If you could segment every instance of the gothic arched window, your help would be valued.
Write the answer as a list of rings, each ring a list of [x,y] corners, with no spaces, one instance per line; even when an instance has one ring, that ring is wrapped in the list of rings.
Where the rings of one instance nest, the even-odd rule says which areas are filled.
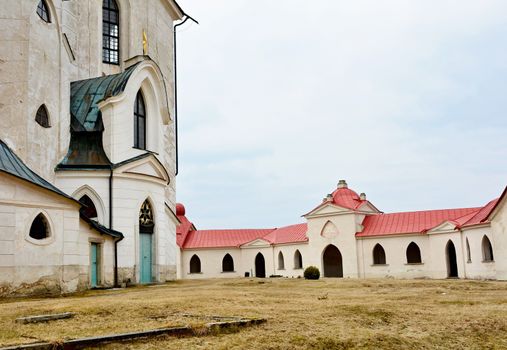
[[[489,239],[486,235],[484,235],[482,241],[483,263],[484,262],[493,262],[494,260],[493,251],[491,243]]]
[[[383,248],[380,244],[377,243],[374,248],[373,251],[373,264],[376,265],[385,265],[386,263],[386,257],[385,252]]]
[[[144,99],[141,90],[139,90],[136,97],[134,108],[134,147],[136,148],[146,150],[146,112]]]
[[[36,113],[36,115],[35,119],[38,124],[45,128],[49,128],[50,127],[48,111],[44,104],[40,106]]]
[[[79,200],[84,206],[80,209],[80,213],[86,217],[90,219],[95,219],[96,221],[98,216],[97,211],[95,205],[92,200],[88,195],[83,195]]]
[[[50,13],[47,5],[45,0],[40,0],[37,7],[37,11],[36,11],[38,15],[44,22],[49,23],[51,22],[50,17]]]
[[[284,257],[282,252],[280,251],[278,255],[278,268],[279,270],[283,270],[285,269],[284,264]]]
[[[115,0],[103,0],[102,12],[103,16],[102,22],[103,26],[103,62],[110,64],[119,64],[119,42],[120,38],[119,33],[119,10]]]
[[[148,200],[146,200],[141,207],[139,215],[139,222],[140,232],[143,233],[153,233],[154,227],[153,211],[151,206]]]
[[[36,216],[36,217],[32,223],[31,227],[30,228],[29,236],[34,239],[39,240],[45,239],[49,237],[50,236],[49,225],[45,216],[41,213]]]
[[[294,269],[302,269],[303,267],[302,255],[301,254],[299,250],[296,250],[294,254]]]

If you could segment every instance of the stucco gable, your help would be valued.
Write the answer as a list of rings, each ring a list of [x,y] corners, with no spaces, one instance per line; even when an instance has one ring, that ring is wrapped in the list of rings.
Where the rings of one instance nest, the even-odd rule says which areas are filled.
[[[323,203],[323,204],[307,214],[303,215],[306,218],[318,217],[342,214],[352,212],[352,210],[342,207],[336,205],[331,203]]]
[[[454,232],[457,226],[457,223],[453,221],[445,221],[443,222],[437,226],[427,231],[428,235],[429,234],[445,233]]]
[[[169,184],[170,180],[168,173],[162,164],[158,160],[154,155],[150,154],[145,154],[143,155],[115,165],[115,167],[119,173],[124,174],[129,174],[146,176],[164,181]]]
[[[240,246],[242,248],[254,248],[265,247],[269,247],[271,246],[270,242],[267,241],[263,239],[254,239],[256,240],[247,243]]]

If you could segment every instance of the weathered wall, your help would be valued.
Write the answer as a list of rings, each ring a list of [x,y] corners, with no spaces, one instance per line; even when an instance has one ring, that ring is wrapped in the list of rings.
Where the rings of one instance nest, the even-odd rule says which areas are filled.
[[[89,273],[90,263],[89,259],[90,241],[103,244],[102,279],[103,285],[112,285],[113,263],[112,259],[113,249],[112,239],[107,236],[103,236],[92,230],[79,219],[79,206],[73,201],[6,174],[2,173],[0,177],[0,216],[1,220],[0,241],[0,281],[2,294],[68,293],[89,288]],[[49,222],[51,236],[39,241],[28,236],[32,222],[39,213],[43,213]]]

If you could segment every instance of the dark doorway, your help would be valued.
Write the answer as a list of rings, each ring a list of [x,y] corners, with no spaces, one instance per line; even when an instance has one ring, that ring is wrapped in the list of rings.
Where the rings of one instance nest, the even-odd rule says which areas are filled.
[[[258,253],[255,259],[255,277],[264,278],[266,277],[265,268],[265,260],[262,254],[260,253]]]
[[[324,277],[343,277],[342,255],[337,247],[333,245],[329,245],[325,250],[323,256],[323,263]]]
[[[455,246],[451,240],[449,240],[447,244],[446,251],[447,261],[447,265],[448,277],[451,278],[457,278],[458,276],[458,272],[456,254]]]

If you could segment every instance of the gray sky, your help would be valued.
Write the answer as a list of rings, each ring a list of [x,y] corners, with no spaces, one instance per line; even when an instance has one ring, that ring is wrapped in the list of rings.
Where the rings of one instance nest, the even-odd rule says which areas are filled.
[[[300,216],[319,204],[324,196],[334,190],[339,179],[346,179],[350,188],[363,193],[384,212],[478,206],[500,195],[507,181],[507,1],[427,1],[249,0],[180,0],[181,6],[201,23],[181,26],[178,37],[180,172],[177,178],[177,200],[185,204],[189,218],[200,228],[277,227],[304,221]]]

